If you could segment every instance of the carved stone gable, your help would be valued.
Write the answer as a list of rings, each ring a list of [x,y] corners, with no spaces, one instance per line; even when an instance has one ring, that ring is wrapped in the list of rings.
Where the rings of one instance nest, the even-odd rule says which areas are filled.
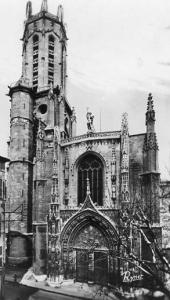
[[[81,211],[86,209],[90,209],[89,208],[93,210],[97,211],[97,210],[90,196],[91,195],[87,195],[85,200],[80,210]]]

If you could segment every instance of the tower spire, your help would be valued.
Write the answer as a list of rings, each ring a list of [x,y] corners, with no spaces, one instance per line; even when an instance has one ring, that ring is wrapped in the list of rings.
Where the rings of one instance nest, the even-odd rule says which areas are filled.
[[[48,5],[47,0],[42,0],[41,10],[42,12],[45,11],[47,12],[48,10]]]
[[[149,132],[154,132],[155,115],[155,114],[153,102],[153,98],[151,93],[149,93],[147,103],[146,119],[147,132],[148,131]]]
[[[159,193],[155,192],[159,189],[159,185],[160,177],[158,163],[158,146],[156,134],[155,129],[155,113],[152,94],[150,92],[147,100],[146,123],[146,133],[144,138],[143,151],[143,167],[142,182],[142,194],[143,208],[142,208],[148,219],[152,223],[160,223],[160,213],[159,215],[160,208],[160,204]]]
[[[147,104],[146,121],[146,134],[145,136],[143,149],[144,153],[144,167],[145,171],[149,171],[153,172],[158,171],[158,154],[157,156],[158,149],[158,145],[155,130],[155,113],[153,105],[152,94],[150,93],[149,92]]]
[[[153,105],[153,99],[152,101],[153,98],[151,93],[149,93],[148,97],[147,110],[148,111],[153,111],[154,110]]]

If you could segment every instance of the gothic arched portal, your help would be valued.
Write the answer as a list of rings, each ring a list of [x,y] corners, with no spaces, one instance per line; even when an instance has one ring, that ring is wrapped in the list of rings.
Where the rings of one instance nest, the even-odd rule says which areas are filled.
[[[104,167],[102,162],[100,158],[96,155],[92,153],[89,153],[81,158],[78,164],[77,171],[78,169],[78,204],[83,203],[85,199],[86,195],[87,183],[87,178],[89,179],[90,185],[90,189],[92,201],[100,206],[104,205],[103,204],[103,175]]]
[[[101,284],[105,284],[108,282],[116,281],[118,269],[118,261],[116,256],[118,244],[118,234],[114,224],[97,211],[88,208],[77,213],[68,220],[62,230],[60,238],[62,253],[62,263],[65,276],[76,278],[76,281],[85,282],[92,281]]]

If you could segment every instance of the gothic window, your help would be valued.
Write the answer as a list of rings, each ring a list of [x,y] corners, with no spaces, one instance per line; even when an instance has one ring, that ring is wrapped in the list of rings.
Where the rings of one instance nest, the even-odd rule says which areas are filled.
[[[38,60],[39,44],[39,37],[38,35],[34,35],[33,38],[33,90],[35,91],[37,90],[38,82]]]
[[[128,173],[124,173],[123,175],[122,173],[122,185],[124,189],[126,189],[128,184]]]
[[[54,36],[52,35],[49,36],[48,47],[48,84],[52,83],[53,85],[54,79]]]
[[[96,156],[92,154],[89,154],[81,159],[78,166],[78,204],[83,203],[86,197],[87,179],[88,177],[90,182],[90,187],[91,197],[94,203],[96,203],[100,206],[102,206],[103,202],[103,165],[100,159]]]

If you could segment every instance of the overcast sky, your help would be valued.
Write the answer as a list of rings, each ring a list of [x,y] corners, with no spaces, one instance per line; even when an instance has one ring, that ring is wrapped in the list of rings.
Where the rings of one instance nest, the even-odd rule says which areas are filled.
[[[54,0],[47,0],[50,13],[56,14],[58,5],[63,3],[64,11],[64,18],[67,25],[68,41],[68,83],[67,96],[71,106],[75,106],[77,112],[78,130],[80,134],[86,132],[86,110],[88,106],[95,116],[94,124],[96,131],[100,131],[100,112],[101,114],[101,130],[119,130],[121,123],[121,114],[126,111],[129,116],[129,128],[130,134],[141,133],[145,132],[145,117],[147,98],[149,91],[153,94],[156,117],[156,128],[160,151],[160,170],[164,179],[169,178],[167,170],[170,166],[170,0],[64,0],[60,1]],[[10,107],[9,98],[5,95],[8,91],[7,86],[16,81],[21,76],[21,52],[22,44],[20,40],[22,36],[25,17],[26,0],[0,0],[0,7],[1,14],[0,23],[0,38],[1,42],[0,53],[0,99],[1,103],[0,118],[0,138],[1,144],[0,155],[7,155],[6,142],[9,136],[9,111]],[[42,0],[32,0],[33,13],[37,13],[40,9]]]

